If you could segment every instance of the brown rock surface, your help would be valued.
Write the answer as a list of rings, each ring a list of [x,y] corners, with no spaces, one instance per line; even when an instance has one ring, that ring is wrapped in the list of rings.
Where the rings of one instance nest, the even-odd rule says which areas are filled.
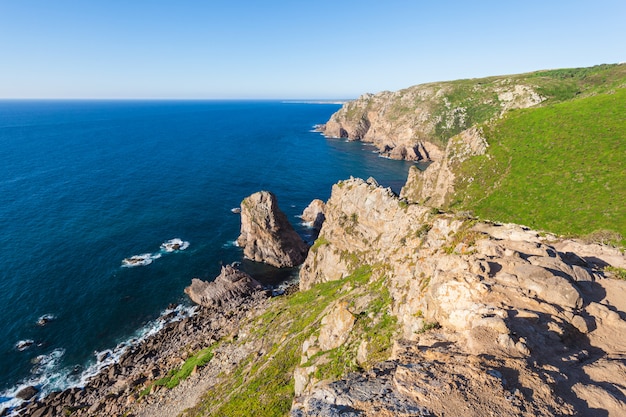
[[[374,267],[373,278],[384,276],[393,300],[391,308],[400,325],[400,337],[394,358],[369,371],[348,376],[338,381],[306,381],[294,403],[291,416],[335,415],[349,411],[352,415],[549,416],[555,415],[598,416],[622,416],[626,410],[626,390],[622,376],[626,366],[626,282],[605,277],[602,266],[621,267],[626,258],[622,252],[604,246],[557,240],[552,236],[544,237],[537,232],[518,225],[482,223],[448,214],[439,214],[420,205],[407,203],[376,184],[351,178],[333,187],[320,237],[301,269],[301,289],[311,288],[317,283],[345,277],[362,264]]]
[[[207,307],[221,307],[240,303],[242,298],[249,296],[254,292],[262,290],[262,285],[248,274],[238,269],[233,265],[226,265],[222,267],[220,275],[217,276],[213,282],[207,282],[194,278],[191,285],[185,288],[185,293],[197,304]]]
[[[320,229],[325,219],[325,204],[322,200],[318,199],[314,199],[304,210],[301,216],[302,220],[308,224],[315,229]]]
[[[263,191],[252,194],[241,202],[241,233],[236,243],[243,248],[245,257],[257,262],[262,262],[280,268],[300,265],[305,259],[308,249],[307,245],[295,231],[285,215],[280,209],[273,193]]]

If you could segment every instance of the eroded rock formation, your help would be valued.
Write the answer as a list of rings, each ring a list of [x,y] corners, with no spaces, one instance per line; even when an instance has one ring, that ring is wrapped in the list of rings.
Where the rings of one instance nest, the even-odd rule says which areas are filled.
[[[626,342],[622,336],[626,330],[626,282],[607,277],[604,266],[622,267],[626,259],[620,250],[561,239],[517,225],[484,223],[408,203],[372,182],[352,178],[335,185],[327,205],[326,219],[318,239],[301,270],[301,289],[307,289],[320,282],[341,279],[366,264],[374,271],[371,280],[383,278],[392,298],[391,309],[400,327],[392,358],[367,370],[333,382],[315,380],[319,344],[311,351],[311,341],[304,342],[302,366],[295,371],[297,395],[292,411],[292,416],[341,415],[368,416],[375,410],[380,415],[457,415],[481,416],[493,413],[504,416],[598,415],[619,416],[626,414]]]
[[[245,298],[258,291],[262,291],[262,285],[248,274],[240,270],[234,265],[227,265],[222,266],[221,273],[211,282],[203,281],[194,277],[190,286],[186,287],[184,291],[191,299],[194,303],[207,307],[222,307],[236,305],[240,304]]]
[[[302,220],[313,228],[318,230],[322,228],[321,227],[325,219],[325,204],[322,200],[318,199],[314,199],[304,210],[301,216]]]
[[[327,136],[370,142],[376,146],[381,155],[394,159],[438,161],[442,155],[448,139],[477,124],[502,115],[507,110],[530,107],[541,103],[545,98],[539,95],[533,86],[525,84],[529,81],[521,78],[494,77],[463,82],[450,82],[423,84],[394,92],[387,91],[376,94],[364,94],[356,100],[347,103],[319,128]]]
[[[482,155],[486,152],[488,144],[480,129],[473,127],[462,132],[449,140],[444,153],[438,159],[434,161],[423,171],[414,166],[410,168],[407,181],[401,192],[401,197],[409,201],[428,205],[434,207],[446,207],[455,192],[456,168],[466,160],[473,156]]]
[[[262,191],[253,194],[242,201],[241,206],[241,233],[236,243],[243,248],[245,257],[254,261],[261,262],[277,267],[291,267],[299,265],[305,260],[308,248],[306,244],[293,228],[285,215],[280,209],[273,193]]]

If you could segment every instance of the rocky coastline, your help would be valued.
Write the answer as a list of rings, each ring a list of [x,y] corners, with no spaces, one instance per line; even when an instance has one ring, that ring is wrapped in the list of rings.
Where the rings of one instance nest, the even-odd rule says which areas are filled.
[[[262,311],[270,293],[264,291],[258,291],[245,297],[231,298],[227,304],[210,307],[198,307],[193,315],[169,322],[160,331],[137,344],[132,346],[114,363],[101,369],[99,373],[90,378],[83,387],[75,387],[59,392],[54,392],[43,398],[37,398],[33,395],[30,402],[26,402],[10,413],[7,409],[0,415],[8,415],[42,417],[52,417],[68,415],[77,416],[138,416],[157,400],[155,396],[144,396],[139,388],[150,386],[148,393],[153,394],[164,387],[150,384],[167,376],[169,371],[181,366],[192,352],[210,347],[221,339],[235,336],[242,321]],[[161,317],[165,320],[175,318],[176,313],[169,313],[170,317]],[[170,310],[175,310],[175,306],[170,306]]]
[[[626,270],[626,255],[617,248],[567,239],[519,225],[484,222],[459,214],[442,212],[403,198],[372,180],[353,178],[334,184],[329,201],[314,203],[305,217],[310,222],[324,215],[318,239],[308,252],[299,273],[299,284],[290,288],[285,297],[273,298],[250,277],[228,264],[213,284],[194,280],[186,292],[200,304],[195,314],[166,324],[161,331],[131,348],[82,387],[74,388],[26,403],[12,413],[19,416],[104,416],[149,417],[222,415],[361,416],[495,415],[506,416],[620,416],[626,414],[626,345],[622,336],[626,330],[626,281],[617,278]],[[226,412],[222,409],[238,396],[242,402],[255,395],[265,406],[280,397],[280,406],[265,414],[247,408]],[[267,205],[259,198],[259,204],[246,205],[255,226],[276,224]],[[245,226],[247,237],[258,246],[281,247],[280,236]],[[277,380],[284,382],[280,396],[269,385]]]

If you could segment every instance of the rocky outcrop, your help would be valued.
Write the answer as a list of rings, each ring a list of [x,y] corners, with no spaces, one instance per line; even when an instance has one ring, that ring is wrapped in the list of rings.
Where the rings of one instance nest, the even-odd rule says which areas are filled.
[[[325,223],[301,270],[301,289],[313,288],[317,283],[340,279],[367,265],[373,272],[370,280],[383,280],[392,298],[390,308],[400,327],[392,360],[377,365],[372,369],[335,381],[320,381],[311,377],[316,367],[310,340],[304,348],[303,366],[297,370],[298,392],[292,411],[292,416],[335,415],[371,415],[373,409],[382,415],[484,415],[494,412],[499,415],[596,415],[619,416],[626,412],[626,392],[620,381],[626,369],[626,346],[621,335],[626,329],[626,282],[608,278],[602,269],[607,265],[620,268],[626,260],[622,252],[601,246],[561,240],[518,225],[484,223],[448,214],[403,200],[371,181],[350,179],[334,186],[327,206]]]
[[[540,103],[545,99],[536,92],[530,81],[522,76],[513,77],[496,77],[472,80],[424,84],[393,92],[386,91],[376,94],[366,94],[351,102],[347,103],[337,112],[319,129],[327,136],[369,142],[375,145],[383,156],[414,161],[427,160],[438,161],[443,154],[442,150],[447,143],[448,139],[477,124],[499,116],[511,109],[531,107]]]
[[[193,278],[190,286],[186,287],[184,291],[191,299],[194,303],[207,307],[223,307],[237,305],[241,304],[242,300],[256,292],[262,290],[262,285],[248,274],[240,270],[234,265],[223,265],[220,273],[213,282],[208,282]]]
[[[306,244],[293,228],[285,215],[280,209],[273,193],[262,191],[251,195],[243,200],[241,204],[241,233],[236,243],[243,248],[245,258],[258,262],[262,262],[280,268],[300,265],[305,259],[308,249]]]
[[[322,200],[318,199],[314,199],[304,210],[301,216],[302,220],[306,223],[311,227],[318,230],[320,229],[325,219],[325,204]]]
[[[428,205],[434,207],[446,207],[455,191],[455,184],[458,168],[463,162],[473,156],[485,154],[488,144],[480,129],[473,127],[450,139],[442,156],[431,164],[423,172],[415,166],[410,168],[407,181],[401,192],[401,197],[409,201]]]

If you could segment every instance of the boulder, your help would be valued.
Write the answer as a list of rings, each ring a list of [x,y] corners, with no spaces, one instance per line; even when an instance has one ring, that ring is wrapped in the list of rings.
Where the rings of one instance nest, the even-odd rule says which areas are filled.
[[[28,400],[34,397],[39,391],[36,387],[32,386],[28,386],[26,387],[21,389],[15,396],[20,399],[24,400]]]
[[[349,336],[355,321],[354,315],[348,310],[348,306],[346,302],[339,302],[329,314],[322,319],[319,338],[318,340],[320,348],[325,351],[333,349],[338,347],[345,343]]]
[[[253,194],[242,201],[241,206],[241,232],[237,242],[243,249],[245,257],[256,262],[262,262],[277,267],[292,267],[302,264],[308,252],[308,246],[295,231],[285,215],[278,206],[277,200],[273,193],[262,191]]]
[[[302,220],[313,228],[318,230],[322,228],[321,227],[325,219],[325,203],[319,199],[315,199],[306,207],[301,216]]]
[[[227,265],[222,267],[220,275],[212,282],[208,282],[193,278],[190,286],[183,291],[197,304],[208,307],[220,307],[239,304],[245,298],[257,291],[262,290],[262,285],[248,274],[238,269],[233,265]]]

